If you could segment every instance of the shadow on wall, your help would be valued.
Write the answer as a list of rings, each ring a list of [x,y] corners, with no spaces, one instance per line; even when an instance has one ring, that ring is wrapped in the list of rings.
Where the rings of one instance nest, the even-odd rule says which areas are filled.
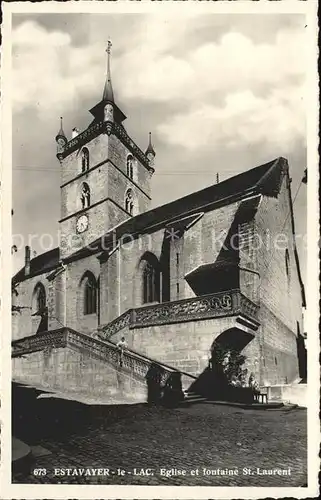
[[[234,329],[230,329],[223,332],[213,343],[211,347],[211,356],[208,367],[203,371],[189,389],[190,392],[194,392],[208,399],[216,401],[230,401],[250,404],[254,402],[254,397],[252,389],[244,386],[246,382],[245,378],[247,370],[242,368],[245,358],[241,353],[245,346],[252,338],[251,336]],[[235,352],[233,357],[235,366],[229,364],[229,370],[224,363],[226,356],[228,352]],[[231,385],[231,378],[242,380],[242,386],[235,386]]]
[[[41,318],[36,332],[38,334],[44,332],[48,330],[48,314],[47,310],[41,314]]]
[[[148,391],[148,396],[147,401],[149,405],[157,405],[161,404],[167,407],[176,407],[184,397],[182,387],[181,376],[181,372],[174,372],[169,376],[165,382],[164,381],[165,370],[161,366],[156,363],[152,363],[146,375],[146,380]]]
[[[307,351],[305,346],[304,337],[301,335],[299,325],[297,321],[297,352],[299,368],[299,375],[301,379],[302,377],[302,383],[306,383],[307,379]]]

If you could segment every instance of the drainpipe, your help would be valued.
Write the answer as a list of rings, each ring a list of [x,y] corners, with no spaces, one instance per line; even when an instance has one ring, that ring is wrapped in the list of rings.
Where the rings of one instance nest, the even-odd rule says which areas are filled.
[[[25,276],[29,276],[30,274],[30,255],[31,251],[30,246],[26,246],[25,249]]]

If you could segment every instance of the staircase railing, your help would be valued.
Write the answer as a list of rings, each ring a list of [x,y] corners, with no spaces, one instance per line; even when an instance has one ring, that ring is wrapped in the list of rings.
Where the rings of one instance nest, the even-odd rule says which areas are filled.
[[[259,305],[255,303],[242,294],[239,289],[227,291],[175,301],[149,305],[133,309],[130,309],[106,325],[99,327],[100,335],[107,339],[111,338],[115,334],[127,326],[131,329],[150,326],[175,323],[229,316],[241,314],[249,318],[258,324],[258,317]]]
[[[119,316],[103,327],[104,328],[99,331],[103,331],[106,338],[110,338],[113,335],[127,326],[131,325],[133,321],[132,315],[134,310],[130,309],[125,312]]]
[[[116,368],[120,367],[120,351],[118,347],[110,342],[106,342],[102,340],[90,337],[82,333],[69,329],[68,328],[67,345],[69,346],[84,350],[92,355],[97,359],[107,362]],[[141,378],[145,378],[151,366],[154,362],[148,358],[134,353],[128,350],[124,350],[122,354],[122,369],[140,377]],[[167,379],[168,375],[176,371],[176,369],[163,366],[161,362],[156,362],[163,370],[164,379]]]
[[[43,350],[47,348],[58,347],[66,347],[67,343],[67,337],[68,329],[64,327],[59,329],[53,330],[30,336],[19,339],[12,342],[12,356],[13,358],[22,356],[26,354]]]
[[[88,355],[96,359],[106,362],[115,368],[120,368],[120,351],[116,345],[110,342],[94,338],[66,327],[59,329],[46,332],[21,339],[12,342],[12,357],[14,358],[29,354],[33,352],[55,348],[62,348],[67,347],[76,348],[84,351]],[[191,378],[191,383],[195,377],[168,365],[148,357],[142,354],[127,350],[123,350],[122,357],[121,369],[141,379],[146,379],[152,367],[157,367],[161,382],[165,382],[174,372],[178,372]]]

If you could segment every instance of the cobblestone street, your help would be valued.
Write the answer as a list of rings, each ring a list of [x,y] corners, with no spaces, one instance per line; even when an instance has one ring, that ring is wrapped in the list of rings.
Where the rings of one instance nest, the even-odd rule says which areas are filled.
[[[146,405],[114,406],[87,406],[68,401],[60,402],[60,417],[51,410],[52,420],[37,421],[35,415],[29,415],[29,420],[24,419],[19,438],[31,445],[45,450],[35,458],[31,471],[41,468],[47,469],[44,476],[24,473],[14,473],[13,482],[32,483],[68,483],[157,485],[258,486],[303,486],[306,482],[306,410],[301,408],[289,410],[285,407],[277,410],[249,410],[226,406],[199,404],[184,408],[171,409],[151,407]],[[109,475],[95,476],[53,475],[55,469],[102,468],[109,469]],[[290,475],[259,475],[256,469],[290,469]],[[231,469],[238,472],[232,475],[217,474],[217,470]],[[172,476],[161,475],[161,469],[177,469]],[[138,475],[141,469],[149,468],[152,475]],[[68,421],[60,419],[64,412],[69,416]],[[118,475],[118,468],[124,470],[124,475]],[[185,475],[176,475],[179,471],[185,470]],[[244,468],[251,469],[251,474],[244,472]],[[27,429],[33,429],[32,436]]]

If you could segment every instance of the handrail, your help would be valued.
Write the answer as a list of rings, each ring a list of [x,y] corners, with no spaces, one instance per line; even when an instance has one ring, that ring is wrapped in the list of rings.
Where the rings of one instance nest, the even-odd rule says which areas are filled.
[[[44,350],[45,348],[56,347],[65,347],[67,340],[67,328],[63,327],[64,328],[57,329],[50,331],[43,332],[16,340],[11,342],[12,350],[12,357],[18,357],[31,352],[36,352],[40,350]]]
[[[150,360],[150,361],[168,369],[172,371],[177,371],[184,375],[185,375],[192,378],[196,380],[198,378],[197,377],[187,372],[180,370],[182,369],[175,368],[163,362],[150,357],[146,355],[140,353],[131,348],[127,348],[125,352],[133,353],[138,356],[144,359]],[[106,342],[112,344],[116,346],[117,345],[113,342],[109,340],[104,340],[102,339],[103,342]]]
[[[108,339],[113,335],[127,326],[131,329],[162,324],[166,324],[206,319],[222,316],[226,316],[235,315],[241,313],[258,323],[258,313],[259,305],[255,303],[241,293],[240,289],[233,289],[226,291],[183,299],[175,301],[148,305],[133,309],[129,309],[106,325],[100,326],[99,331],[105,334]]]
[[[118,347],[112,342],[94,338],[84,333],[75,330],[68,327],[45,332],[13,341],[12,346],[13,350],[12,357],[19,357],[29,353],[47,349],[48,348],[73,346],[86,348],[90,354],[94,354],[97,359],[101,359],[106,361],[119,368],[120,354]],[[196,380],[195,376],[164,363],[132,350],[128,349],[123,351],[122,358],[122,366],[129,369],[132,373],[142,377],[146,376],[151,365],[155,364],[164,370],[163,377],[164,379],[174,373],[178,372],[191,378]]]

